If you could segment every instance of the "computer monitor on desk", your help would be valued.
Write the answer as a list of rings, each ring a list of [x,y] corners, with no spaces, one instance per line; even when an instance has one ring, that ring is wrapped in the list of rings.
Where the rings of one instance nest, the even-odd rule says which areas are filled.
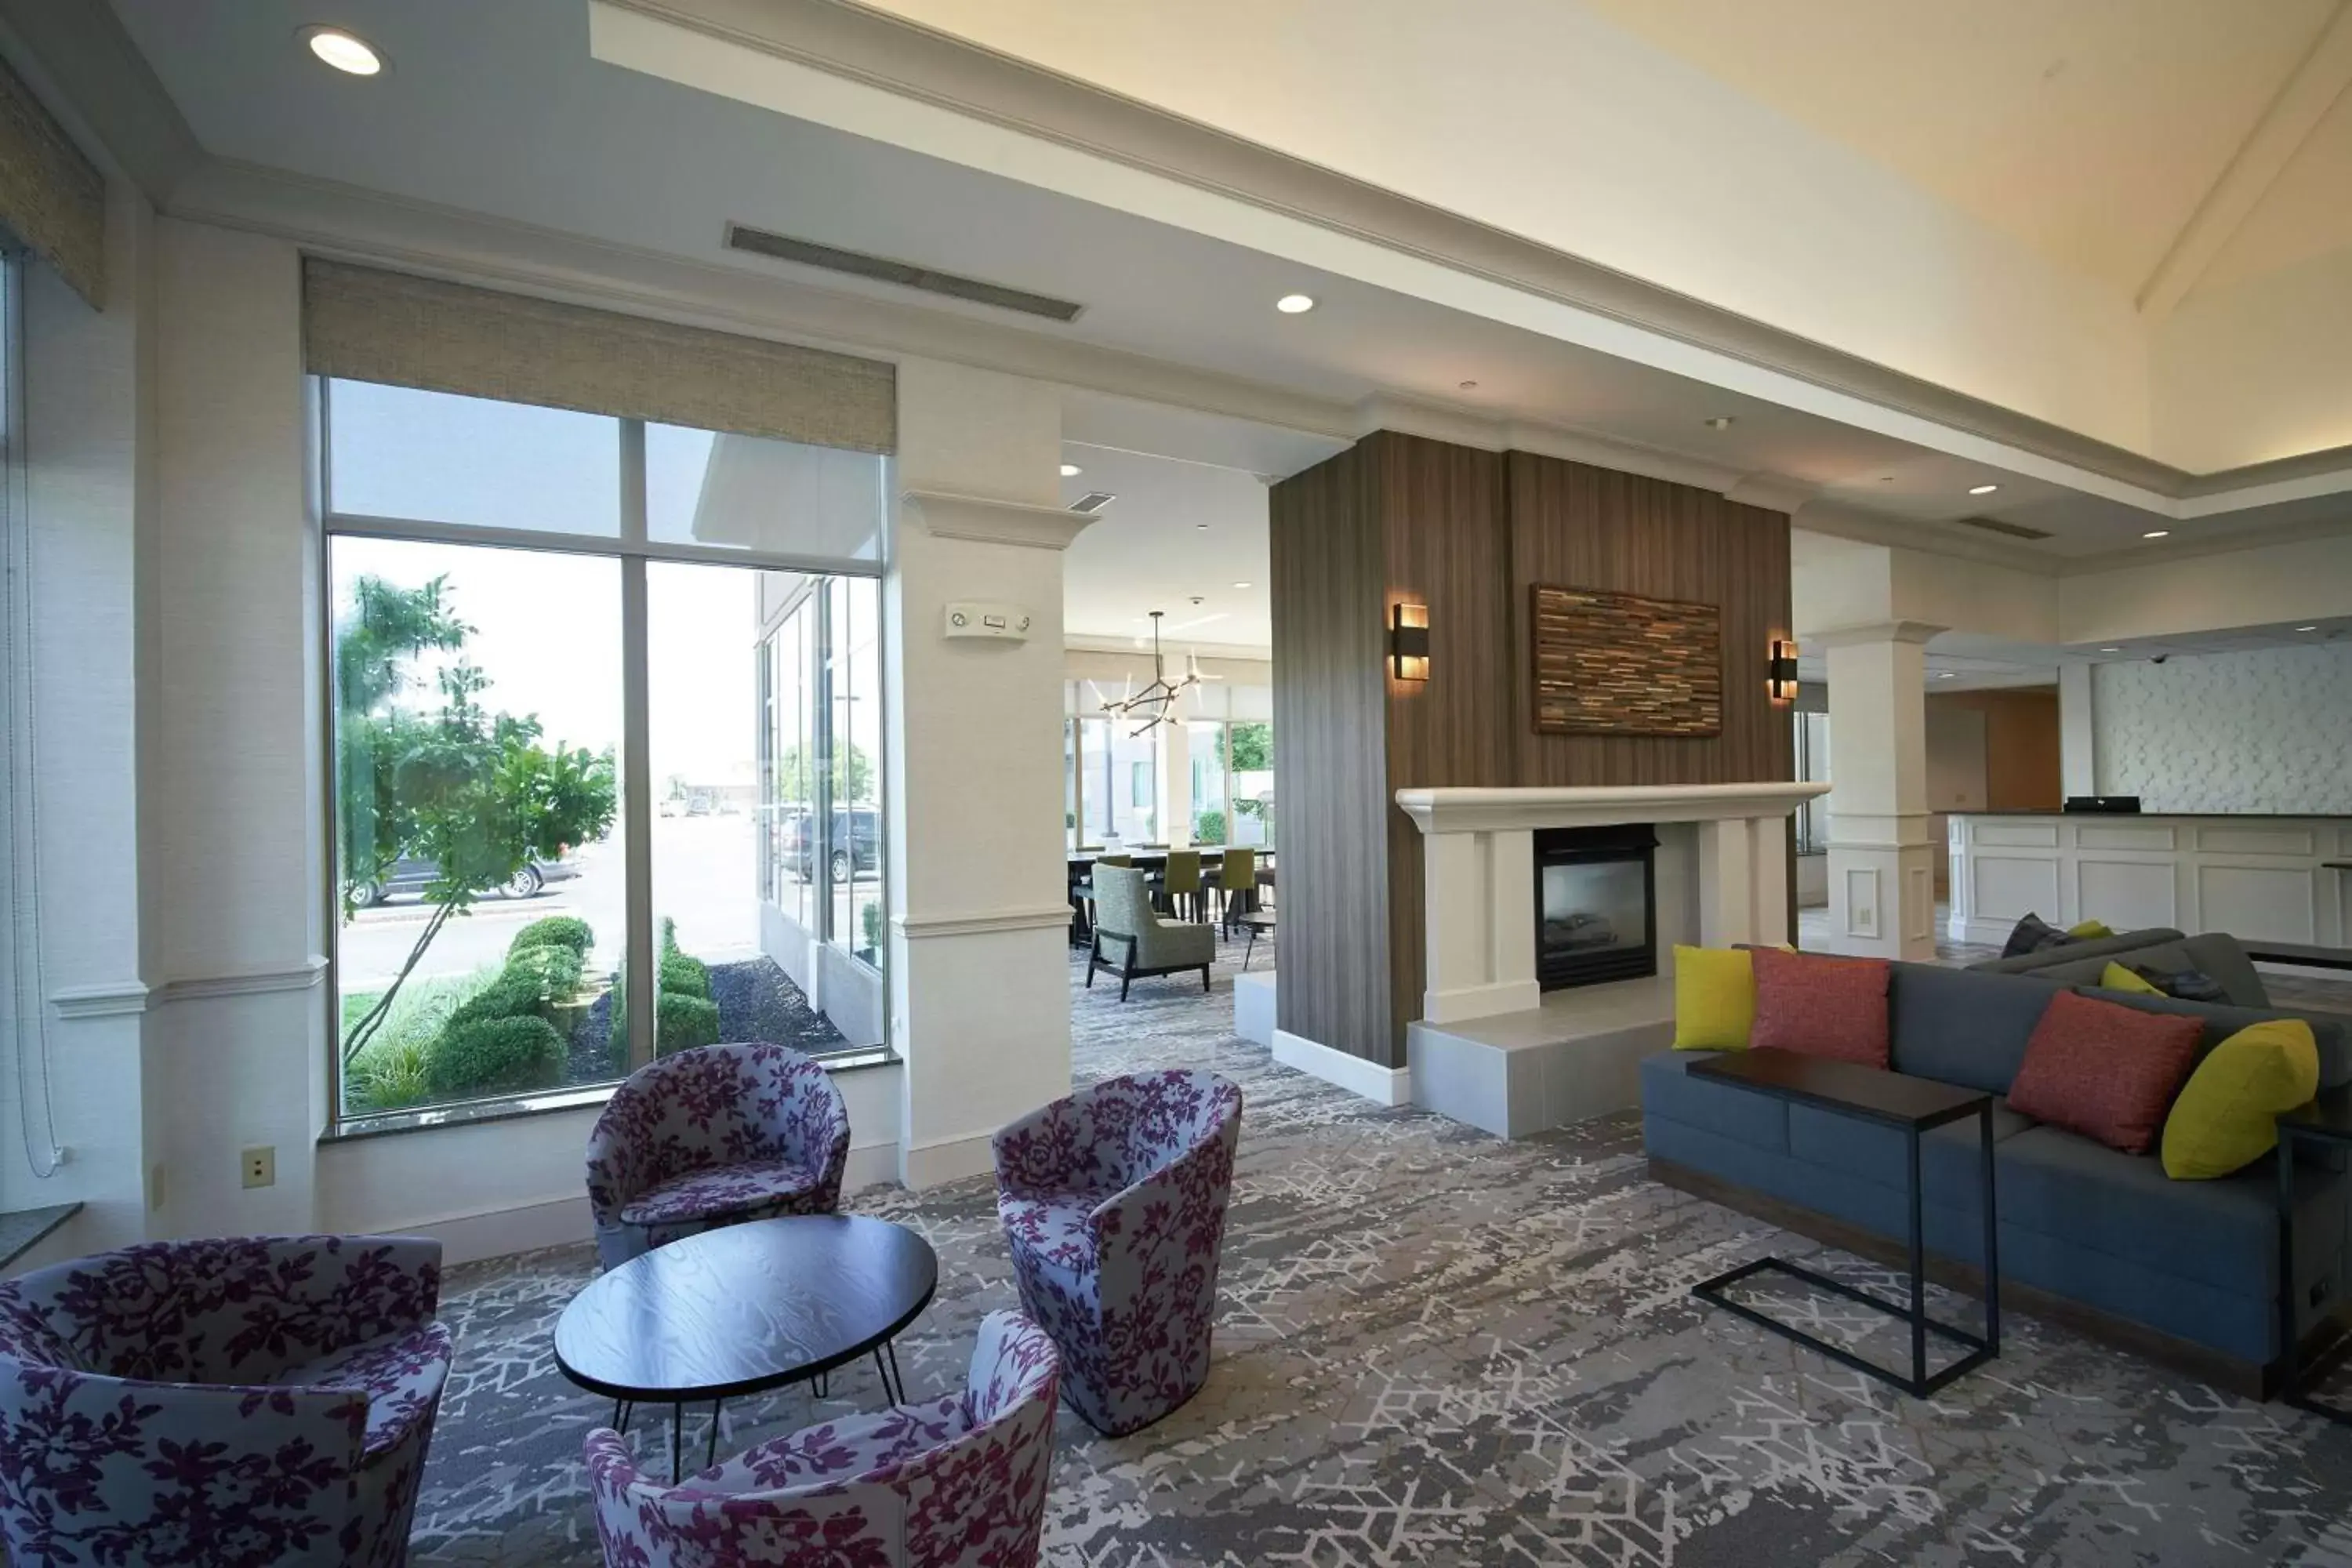
[[[2137,814],[2141,808],[2140,797],[2135,795],[2073,795],[2066,798],[2063,808],[2066,813],[2118,814]]]

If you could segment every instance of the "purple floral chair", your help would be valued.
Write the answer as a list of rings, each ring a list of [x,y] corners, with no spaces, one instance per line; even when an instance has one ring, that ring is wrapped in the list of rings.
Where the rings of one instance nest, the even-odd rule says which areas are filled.
[[[999,1311],[983,1320],[972,1357],[967,1391],[931,1402],[830,1422],[765,1443],[669,1488],[639,1472],[624,1440],[608,1428],[593,1431],[586,1439],[586,1460],[605,1563],[612,1568],[734,1568],[740,1564],[803,1563],[841,1568],[1025,1568],[1037,1563],[1052,1451],[1058,1362],[1050,1338],[1017,1312]]]
[[[421,1238],[314,1236],[153,1242],[32,1272],[0,1286],[0,1526],[10,1563],[28,1568],[86,1564],[248,1568],[302,1563],[392,1568],[404,1563],[422,1470],[453,1350],[450,1331],[436,1321],[440,1244]]]
[[[1113,1079],[1055,1102],[996,1133],[993,1143],[1000,1210],[1024,1303],[1052,1337],[1065,1360],[1068,1405],[1105,1436],[1122,1436],[1159,1420],[1189,1399],[1207,1378],[1221,1245],[1242,1113],[1242,1093],[1232,1081],[1208,1072],[1160,1071]]]
[[[737,1222],[836,1210],[851,1137],[846,1108],[825,1070],[803,1054],[772,1043],[715,1045],[680,1051],[639,1068],[615,1091],[592,1131],[587,1152],[587,1186],[602,1260],[608,1268],[681,1237]]]

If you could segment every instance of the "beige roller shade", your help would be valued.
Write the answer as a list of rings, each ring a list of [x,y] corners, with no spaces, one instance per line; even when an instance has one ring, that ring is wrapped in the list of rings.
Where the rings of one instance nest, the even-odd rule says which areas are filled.
[[[306,361],[312,374],[877,453],[895,447],[895,368],[885,363],[311,258],[305,268]]]
[[[0,224],[47,261],[94,308],[102,308],[105,273],[105,180],[100,171],[85,157],[14,72],[0,63]]]

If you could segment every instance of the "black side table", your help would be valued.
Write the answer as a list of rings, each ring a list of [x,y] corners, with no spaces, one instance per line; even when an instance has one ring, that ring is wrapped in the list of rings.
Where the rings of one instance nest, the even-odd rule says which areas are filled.
[[[1992,1097],[1986,1093],[1865,1066],[1769,1049],[1735,1052],[1693,1062],[1687,1071],[1768,1096],[1895,1128],[1907,1136],[1909,1304],[1904,1306],[1776,1257],[1759,1259],[1695,1286],[1692,1294],[1918,1398],[1933,1393],[1996,1356],[2000,1346]],[[1980,1119],[1985,1331],[1982,1337],[1929,1318],[1926,1306],[1920,1138],[1925,1131],[1973,1115]],[[1776,1320],[1725,1293],[1727,1287],[1769,1269],[1902,1319],[1911,1329],[1911,1368],[1907,1377]],[[1927,1335],[1931,1331],[1968,1348],[1962,1358],[1931,1374],[1927,1369]]]
[[[2290,1405],[2352,1426],[2352,1412],[2322,1405],[2310,1397],[2307,1386],[2352,1348],[2352,1335],[2339,1341],[2319,1363],[2308,1370],[2302,1367],[2295,1309],[2295,1274],[2293,1242],[2297,1146],[2305,1143],[2352,1151],[2352,1088],[2324,1091],[2315,1101],[2278,1117],[2277,1180],[2279,1338],[2282,1349],[2280,1397]]]

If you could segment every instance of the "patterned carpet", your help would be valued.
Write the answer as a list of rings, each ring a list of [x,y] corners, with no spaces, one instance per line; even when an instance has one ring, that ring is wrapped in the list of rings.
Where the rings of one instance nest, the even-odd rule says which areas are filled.
[[[1088,1079],[1143,1066],[1205,1066],[1239,1080],[1247,1100],[1213,1376],[1202,1394],[1155,1428],[1113,1442],[1061,1415],[1045,1560],[1058,1568],[1532,1564],[2352,1563],[2352,1429],[2231,1397],[2027,1319],[2008,1319],[2002,1359],[1925,1402],[1911,1400],[1686,1297],[1690,1283],[1762,1252],[1812,1253],[1811,1245],[1646,1182],[1630,1116],[1509,1144],[1423,1112],[1381,1110],[1286,1068],[1230,1034],[1233,946],[1210,997],[1182,978],[1139,984],[1134,1002],[1075,991],[1078,1073]],[[581,1439],[610,1409],[562,1380],[548,1347],[556,1313],[594,1269],[586,1246],[453,1270],[444,1309],[460,1349],[428,1471],[412,1562],[589,1565],[598,1561],[581,1466]],[[941,1289],[898,1352],[917,1398],[956,1387],[980,1316],[1015,1300],[985,1180],[915,1194],[873,1190],[854,1206],[919,1228],[940,1254]],[[810,1396],[796,1391],[728,1411],[724,1449],[810,1421]],[[837,1376],[827,1408],[869,1407],[880,1395],[870,1369]],[[1821,1331],[1856,1337],[1864,1327],[1843,1307],[1786,1300]],[[1876,1272],[1835,1256],[1816,1261],[1860,1280]],[[687,1435],[698,1458],[708,1417],[694,1415]]]

